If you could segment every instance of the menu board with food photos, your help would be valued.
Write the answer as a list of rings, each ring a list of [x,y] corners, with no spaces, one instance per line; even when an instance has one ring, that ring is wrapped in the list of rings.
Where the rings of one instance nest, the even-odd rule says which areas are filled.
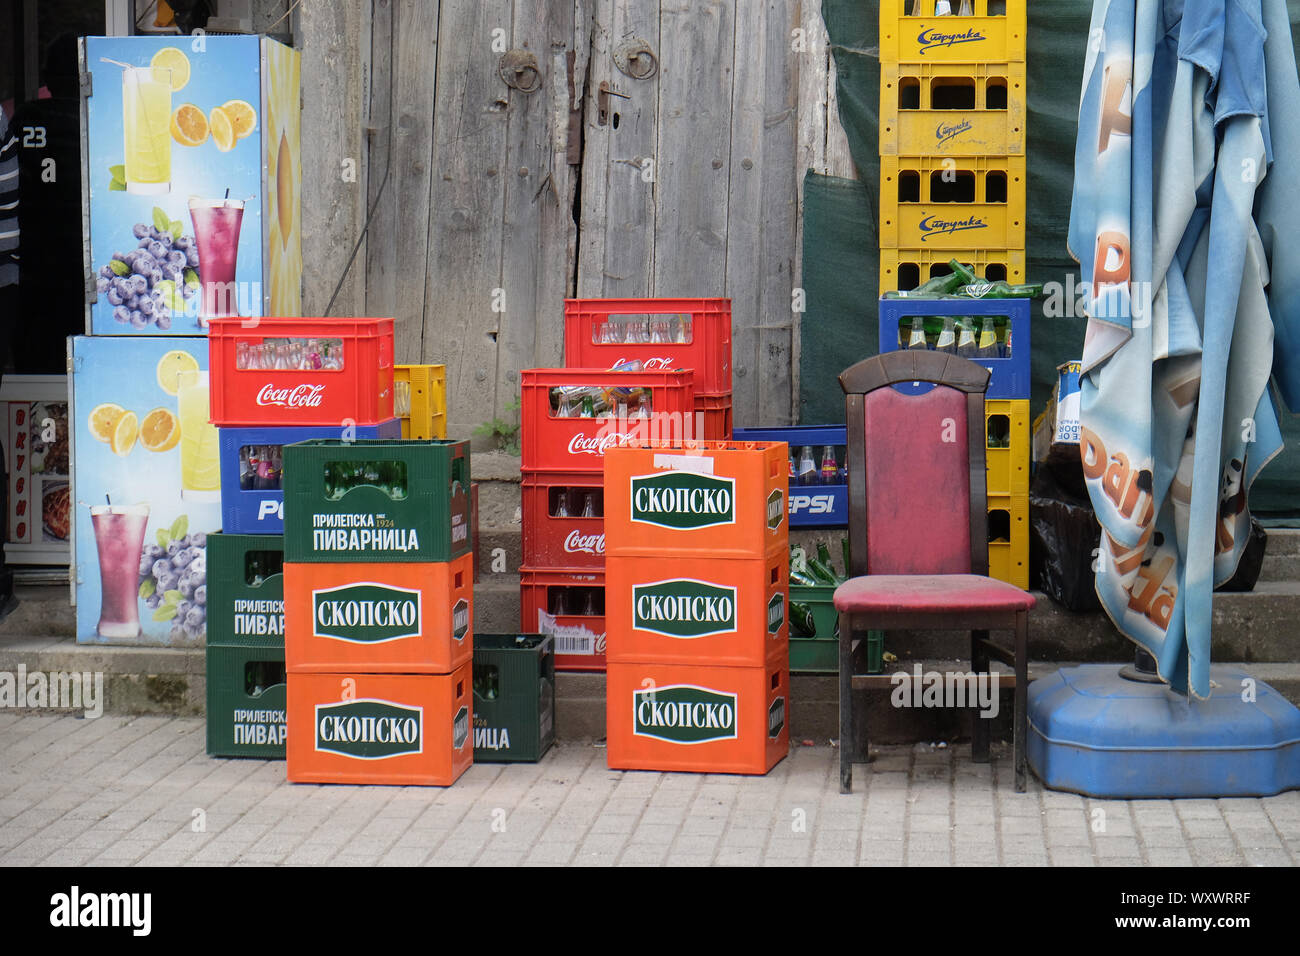
[[[67,384],[65,376],[35,376],[9,375],[0,386],[0,403],[4,416],[3,442],[7,477],[7,526],[5,557],[10,565],[67,565],[70,561],[70,533],[71,503]]]

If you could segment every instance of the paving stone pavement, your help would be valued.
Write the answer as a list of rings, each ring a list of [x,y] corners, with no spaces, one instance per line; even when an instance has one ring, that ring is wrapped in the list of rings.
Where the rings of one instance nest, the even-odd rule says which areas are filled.
[[[578,742],[556,745],[540,764],[477,764],[451,788],[290,785],[282,762],[207,758],[203,720],[190,718],[105,716],[93,719],[0,712],[0,865],[665,865],[1078,866],[1211,865],[1295,865],[1300,862],[1300,791],[1262,799],[1110,801],[1044,790],[1032,776],[1027,794],[1014,793],[1008,749],[996,749],[993,764],[975,765],[964,746],[882,748],[870,765],[855,768],[853,795],[838,794],[838,752],[829,746],[798,747],[766,777],[610,771],[602,747]]]

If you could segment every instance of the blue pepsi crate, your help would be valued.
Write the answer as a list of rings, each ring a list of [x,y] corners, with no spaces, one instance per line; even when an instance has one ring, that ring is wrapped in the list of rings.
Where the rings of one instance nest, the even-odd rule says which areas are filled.
[[[882,298],[879,302],[879,347],[881,352],[900,350],[899,326],[914,316],[933,317],[966,316],[981,320],[985,317],[1004,318],[1009,324],[1011,344],[1010,354],[1004,358],[971,358],[991,371],[986,400],[1018,400],[1030,398],[1030,321],[1032,300],[1025,298],[999,299],[928,299],[924,298],[906,299]],[[915,388],[900,385],[898,390],[908,392],[928,391],[928,387]]]
[[[816,484],[802,485],[792,481],[787,492],[789,527],[848,527],[848,484]],[[836,447],[837,461],[842,468],[846,467],[846,427],[842,425],[821,425],[817,426],[793,426],[781,428],[737,428],[733,430],[732,441],[779,441],[788,443],[792,454],[797,456],[802,445],[812,446],[814,450],[814,461],[819,464],[822,448],[828,445]]]
[[[257,427],[219,428],[222,528],[226,534],[283,534],[283,490],[241,490],[240,485],[240,449],[246,446],[275,445],[282,446],[312,439],[338,439],[343,432],[340,426],[288,426],[284,427]],[[376,425],[353,425],[355,439],[401,439],[401,419],[395,418]]]

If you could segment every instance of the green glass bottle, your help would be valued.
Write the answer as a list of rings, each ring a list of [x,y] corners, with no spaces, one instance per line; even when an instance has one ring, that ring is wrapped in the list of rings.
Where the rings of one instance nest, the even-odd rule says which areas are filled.
[[[887,292],[883,294],[885,298],[933,298],[952,293],[962,286],[964,282],[962,275],[955,271],[945,275],[933,277],[921,285],[910,291]]]

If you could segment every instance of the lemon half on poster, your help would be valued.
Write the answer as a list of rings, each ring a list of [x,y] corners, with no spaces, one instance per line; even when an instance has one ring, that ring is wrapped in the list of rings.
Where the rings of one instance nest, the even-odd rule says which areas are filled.
[[[126,410],[121,406],[115,403],[102,403],[94,408],[88,417],[88,426],[92,435],[96,440],[107,443],[111,441],[120,419],[126,414]]]
[[[186,86],[189,81],[191,73],[191,67],[188,57],[177,47],[166,47],[156,52],[150,62],[150,66],[159,70],[169,70],[171,86],[173,92],[179,91]]]
[[[237,99],[232,99],[221,105],[220,109],[224,112],[231,123],[236,139],[242,139],[250,134],[256,126],[256,112],[253,106],[246,101]]]
[[[124,457],[132,450],[139,435],[139,424],[135,412],[127,411],[118,421],[115,426],[110,441],[110,446],[113,452],[119,456]]]
[[[176,396],[179,390],[179,375],[185,371],[199,371],[198,361],[190,353],[180,350],[171,350],[162,356],[158,363],[156,373],[159,386],[169,395]]]
[[[164,407],[159,407],[150,411],[141,422],[139,428],[139,443],[148,450],[157,453],[168,451],[178,445],[181,435],[181,427],[178,419],[172,411]]]

